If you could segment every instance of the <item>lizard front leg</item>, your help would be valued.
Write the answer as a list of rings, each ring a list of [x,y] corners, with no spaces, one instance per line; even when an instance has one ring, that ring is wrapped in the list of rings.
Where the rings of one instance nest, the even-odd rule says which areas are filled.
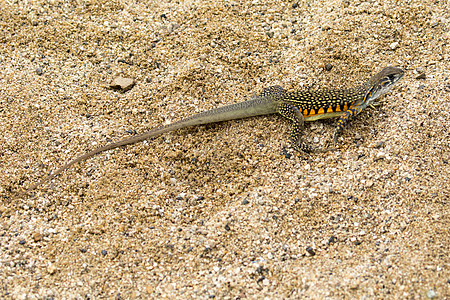
[[[337,126],[334,135],[333,139],[334,145],[336,145],[338,136],[341,132],[349,120],[355,116],[360,112],[362,111],[361,105],[350,109],[344,112],[344,113],[339,119],[337,123]]]

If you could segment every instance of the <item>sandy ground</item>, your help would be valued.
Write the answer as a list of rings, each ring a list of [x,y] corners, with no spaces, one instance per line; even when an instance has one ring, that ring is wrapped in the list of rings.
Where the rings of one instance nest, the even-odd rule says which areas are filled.
[[[450,17],[448,1],[166,1],[27,1],[1,0],[0,11],[0,130],[0,200],[0,297],[21,299],[66,298],[208,298],[229,299],[368,298],[446,299],[450,298],[449,244],[450,108]],[[339,151],[310,155],[295,154],[289,144],[290,125],[277,115],[213,124],[170,133],[153,140],[111,151],[79,164],[28,196],[18,196],[21,191],[76,156],[94,148],[218,106],[243,101],[268,86],[280,85],[289,90],[350,87],[362,82],[389,64],[406,70],[405,78],[381,99],[382,106],[365,110],[345,128],[339,140]],[[337,119],[306,123],[305,141],[319,147],[329,145]],[[134,78],[137,84],[125,94],[103,87],[118,75]]]

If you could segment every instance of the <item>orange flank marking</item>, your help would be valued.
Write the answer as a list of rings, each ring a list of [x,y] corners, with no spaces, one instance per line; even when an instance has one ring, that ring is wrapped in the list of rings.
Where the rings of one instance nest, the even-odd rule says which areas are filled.
[[[326,112],[325,109],[322,107],[318,109],[317,113],[316,114],[316,110],[312,109],[309,110],[304,108],[302,112],[305,118],[308,117],[329,113],[345,111],[347,111],[349,107],[348,108],[348,104],[345,104],[343,107],[342,111],[341,108],[338,104],[335,111],[334,112],[331,106],[327,108]]]

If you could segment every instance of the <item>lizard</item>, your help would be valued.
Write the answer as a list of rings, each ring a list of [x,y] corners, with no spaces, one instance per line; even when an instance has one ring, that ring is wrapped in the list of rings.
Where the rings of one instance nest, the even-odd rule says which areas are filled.
[[[388,91],[403,77],[404,73],[402,69],[394,67],[386,67],[362,84],[352,88],[344,89],[316,90],[304,90],[288,92],[279,86],[272,86],[264,89],[262,93],[253,97],[249,100],[212,109],[172,123],[155,128],[147,132],[100,147],[75,158],[64,165],[51,174],[29,187],[26,191],[31,191],[49,181],[73,165],[86,160],[100,153],[113,149],[137,143],[160,135],[169,132],[188,127],[271,114],[278,114],[292,122],[291,140],[293,149],[300,152],[319,152],[324,151],[301,142],[301,135],[305,121],[312,121],[335,117],[339,117],[333,139],[335,146],[337,142],[337,138],[349,120],[360,113],[376,99]]]

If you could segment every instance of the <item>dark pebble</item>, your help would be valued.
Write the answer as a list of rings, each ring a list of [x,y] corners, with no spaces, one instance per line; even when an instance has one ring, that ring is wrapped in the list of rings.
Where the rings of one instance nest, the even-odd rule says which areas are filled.
[[[337,238],[335,236],[331,236],[328,242],[329,245],[337,242]]]
[[[315,252],[313,248],[311,247],[307,247],[306,250],[311,256],[314,256],[315,254]]]
[[[228,231],[230,231],[230,227],[227,223],[225,226],[225,230]]]
[[[24,240],[20,240],[19,243],[21,245],[23,245],[27,242]]]
[[[378,149],[384,146],[385,142],[383,141],[381,141],[379,142],[375,145],[376,150],[377,149]]]
[[[286,156],[285,157],[285,158],[290,159],[292,156],[292,154],[286,151],[288,150],[284,149],[282,151],[282,155]]]
[[[81,249],[80,250],[81,253],[86,253],[87,251],[87,250],[83,248]]]
[[[426,79],[426,77],[425,73],[422,73],[415,78],[417,79]]]
[[[245,198],[242,202],[242,205],[245,205],[249,203],[250,202],[246,199]]]
[[[128,65],[132,65],[134,64],[130,61],[123,59],[118,59],[118,62],[123,63]]]
[[[107,251],[106,250],[102,250],[101,253],[103,256],[107,255]]]
[[[39,75],[39,76],[43,74],[43,69],[39,67],[37,67],[36,70],[37,75]]]
[[[327,63],[324,68],[326,71],[330,71],[332,68],[333,67],[332,64],[328,63]]]

